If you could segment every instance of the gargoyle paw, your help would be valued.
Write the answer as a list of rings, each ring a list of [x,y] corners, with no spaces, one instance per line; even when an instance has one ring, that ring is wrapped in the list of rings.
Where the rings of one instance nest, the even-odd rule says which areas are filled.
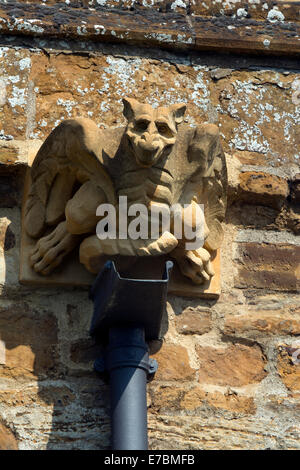
[[[29,258],[31,267],[38,273],[44,275],[50,274],[54,268],[58,266],[66,255],[77,245],[80,238],[76,235],[71,235],[66,229],[66,222],[61,222],[50,234],[40,239],[36,244]]]
[[[211,256],[207,250],[203,248],[198,248],[200,249],[189,251],[183,252],[181,257],[176,257],[181,273],[192,280],[196,284],[202,284],[206,281],[209,281],[214,274],[215,274],[210,260]]]

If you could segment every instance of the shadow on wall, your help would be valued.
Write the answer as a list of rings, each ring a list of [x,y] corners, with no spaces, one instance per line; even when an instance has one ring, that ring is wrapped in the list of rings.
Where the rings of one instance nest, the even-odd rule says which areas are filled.
[[[85,289],[43,289],[21,286],[18,282],[20,215],[19,201],[7,208],[2,198],[0,205],[0,365],[0,450],[23,449],[108,449],[110,436],[108,387],[93,370],[93,362],[100,351],[88,336],[92,307]]]
[[[2,376],[1,399],[1,415],[15,433],[21,448],[74,449],[101,449],[109,447],[109,436],[108,399],[107,387],[93,371],[92,363],[97,354],[96,347],[87,339],[72,342],[65,338],[59,338],[57,317],[42,305],[37,308],[32,308],[32,301],[15,300],[0,308],[1,354],[0,376]]]

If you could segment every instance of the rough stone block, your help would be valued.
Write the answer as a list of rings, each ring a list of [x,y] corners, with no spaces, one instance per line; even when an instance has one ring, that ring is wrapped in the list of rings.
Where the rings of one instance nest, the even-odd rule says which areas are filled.
[[[297,291],[299,284],[300,247],[284,243],[271,244],[259,243],[240,243],[238,249],[238,255],[237,259],[238,267],[238,274],[235,279],[235,286],[241,288],[260,288],[274,290],[293,291]]]
[[[239,387],[253,383],[258,383],[266,376],[265,367],[265,359],[259,347],[255,345],[251,346],[247,346],[240,344],[235,344],[224,348],[218,348],[202,346],[197,346],[197,353],[200,361],[199,374],[199,382],[205,384],[210,384],[226,386],[235,386]]]
[[[283,382],[288,389],[292,392],[300,392],[300,344],[293,346],[284,345],[280,345],[278,349],[278,362],[277,366],[278,372]]]
[[[18,446],[17,441],[14,435],[10,429],[2,422],[0,420],[0,449],[1,451],[6,450],[18,450]]]
[[[0,84],[0,140],[4,140],[9,141],[17,138],[22,139],[26,139],[27,120],[27,116],[29,92],[29,77],[31,62],[30,54],[29,50],[20,48],[16,49],[7,47],[0,47],[0,56],[1,60],[0,71],[1,75]]]
[[[194,387],[186,393],[180,404],[182,409],[193,411],[202,406],[207,406],[214,410],[220,410],[232,412],[238,414],[254,414],[256,410],[253,397],[242,396],[234,392],[224,394],[220,392],[206,392],[199,387]]]
[[[166,344],[164,343],[161,349],[158,353],[153,356],[157,361],[159,365],[158,370],[155,376],[157,381],[171,381],[178,380],[182,381],[193,380],[195,376],[195,370],[191,368],[187,351],[183,346],[172,344]]]
[[[280,309],[278,310],[262,310],[248,311],[247,313],[239,315],[226,315],[225,319],[224,332],[227,335],[233,335],[239,337],[243,335],[254,337],[258,334],[271,335],[300,335],[300,312],[297,314],[292,314],[286,311],[286,309]]]
[[[203,310],[191,307],[187,307],[181,314],[176,317],[176,328],[179,333],[184,334],[194,334],[201,335],[207,333],[211,330],[212,326],[212,320],[210,311],[203,311]]]
[[[183,387],[177,386],[179,387],[170,386],[166,385],[158,386],[154,383],[150,385],[151,405],[151,411],[157,412],[161,412],[168,411],[174,413],[181,409],[180,403],[183,396],[185,395],[186,391]]]
[[[300,203],[300,173],[296,175],[295,179],[290,182],[291,189],[290,194],[291,192],[291,201],[294,203]]]
[[[98,358],[100,354],[104,354],[101,346],[96,345],[93,340],[89,338],[84,338],[86,339],[79,340],[73,343],[72,344],[70,350],[70,356],[72,361],[77,364],[82,364],[86,366],[91,370],[91,365],[94,360]]]
[[[281,203],[286,199],[289,193],[288,181],[283,178],[274,175],[261,172],[254,172],[244,172],[240,174],[240,199],[245,201],[249,204],[265,205],[276,208],[280,207]]]
[[[57,341],[57,321],[53,314],[49,312],[39,312],[35,310],[31,310],[28,304],[21,302],[12,304],[8,307],[0,307],[0,337],[2,345],[5,346],[5,353],[2,354],[3,358],[0,368],[0,376],[14,377],[23,376],[34,376],[41,377],[46,374],[48,376],[53,375],[58,364]]]

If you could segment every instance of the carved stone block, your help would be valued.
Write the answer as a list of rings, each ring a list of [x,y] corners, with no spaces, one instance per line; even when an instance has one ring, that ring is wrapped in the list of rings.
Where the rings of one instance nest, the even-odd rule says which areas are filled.
[[[222,239],[222,221],[225,215],[227,175],[224,155],[220,143],[217,126],[210,124],[201,124],[194,128],[182,123],[186,105],[180,104],[155,109],[132,99],[124,99],[124,114],[128,122],[125,128],[99,130],[92,120],[81,118],[65,121],[52,131],[34,159],[25,184],[22,223],[20,282],[30,284],[43,285],[90,285],[107,259],[114,259],[120,272],[127,277],[160,278],[166,258],[175,261],[169,291],[178,295],[216,297],[220,292],[220,272],[219,249]],[[158,222],[153,236],[152,228],[154,218]],[[166,212],[170,219],[163,219]]]

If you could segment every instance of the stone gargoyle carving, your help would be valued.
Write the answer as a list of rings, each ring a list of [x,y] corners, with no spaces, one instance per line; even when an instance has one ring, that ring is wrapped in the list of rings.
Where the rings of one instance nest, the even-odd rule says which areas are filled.
[[[222,239],[221,222],[225,214],[227,177],[225,159],[221,146],[217,127],[212,124],[201,124],[194,128],[182,122],[186,107],[183,103],[155,108],[126,97],[123,101],[127,127],[100,130],[92,120],[83,118],[64,121],[52,131],[38,152],[31,170],[31,185],[25,207],[24,221],[27,234],[36,240],[35,247],[29,258],[33,271],[46,276],[64,261],[65,256],[80,245],[79,254],[80,261],[92,273],[98,272],[103,256],[144,257],[166,255],[176,261],[182,274],[198,285],[210,279],[214,273],[210,260],[212,252],[220,246]],[[176,238],[172,229],[172,222],[169,230],[159,234],[159,238],[135,239],[99,239],[96,234],[96,227],[101,217],[96,215],[97,207],[102,204],[112,204],[117,210],[119,196],[127,196],[129,207],[136,202],[149,207],[164,204],[169,207],[174,204],[182,208],[183,217],[198,204],[204,204],[204,246],[193,250],[186,249],[185,240]]]

